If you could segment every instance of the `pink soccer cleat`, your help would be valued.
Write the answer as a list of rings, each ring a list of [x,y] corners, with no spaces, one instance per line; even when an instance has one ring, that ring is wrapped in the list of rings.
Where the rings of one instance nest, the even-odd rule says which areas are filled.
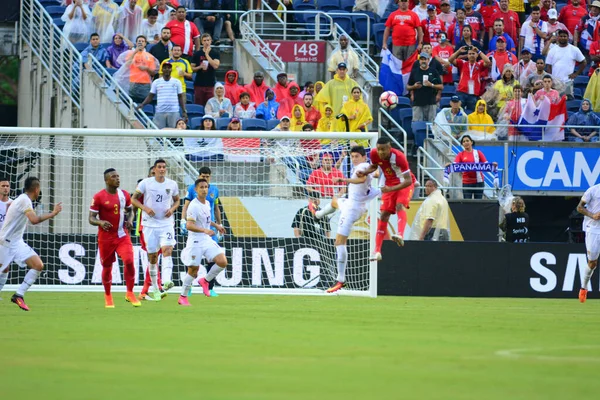
[[[14,294],[11,298],[11,302],[12,302],[18,305],[19,307],[20,308],[25,311],[30,311],[29,307],[28,307],[24,301],[23,297],[16,294]]]
[[[206,297],[210,297],[210,292],[209,285],[208,281],[204,278],[199,279],[199,283],[201,286],[203,290],[203,292]]]
[[[179,305],[184,306],[191,306],[191,305],[188,300],[187,296],[180,296],[178,302]]]

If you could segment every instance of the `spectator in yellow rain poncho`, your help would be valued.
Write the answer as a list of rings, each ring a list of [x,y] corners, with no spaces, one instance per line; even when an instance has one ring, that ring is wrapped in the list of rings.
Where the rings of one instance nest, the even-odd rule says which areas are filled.
[[[592,104],[594,112],[600,112],[600,68],[597,68],[591,76],[585,91],[584,98],[590,100]]]
[[[348,119],[350,132],[363,132],[368,131],[368,126],[373,120],[373,118],[369,108],[362,98],[362,93],[360,87],[356,86],[352,88],[351,97],[342,107],[341,113],[346,115]],[[358,140],[356,143],[368,149],[369,145],[368,140]]]
[[[329,104],[332,106],[334,115],[338,115],[342,108],[344,102],[350,98],[352,88],[359,85],[347,75],[347,67],[345,63],[338,63],[337,73],[334,76],[334,78],[327,82],[319,93],[315,96],[315,101],[325,104]]]
[[[297,104],[292,107],[292,113],[290,128],[291,131],[302,131],[303,126],[307,124],[307,122],[305,119],[305,115],[303,107]]]
[[[482,132],[483,136],[495,133],[494,122],[491,116],[487,112],[487,104],[484,99],[479,99],[476,104],[475,111],[468,115],[468,130]],[[488,126],[481,126],[483,125],[490,125]]]

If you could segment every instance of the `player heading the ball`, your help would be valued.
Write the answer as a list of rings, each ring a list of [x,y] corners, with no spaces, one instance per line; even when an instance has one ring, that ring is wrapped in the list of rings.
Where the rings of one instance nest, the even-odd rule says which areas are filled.
[[[188,231],[188,235],[187,244],[181,255],[182,260],[188,268],[187,273],[183,280],[183,285],[181,295],[177,303],[183,306],[191,306],[187,297],[194,280],[197,278],[198,270],[203,257],[205,258],[208,263],[212,262],[216,263],[207,274],[205,278],[201,278],[199,282],[206,297],[210,297],[209,282],[215,279],[227,266],[227,260],[224,250],[211,238],[216,234],[210,227],[215,227],[222,235],[225,231],[223,226],[212,222],[210,204],[206,198],[208,193],[209,185],[205,179],[197,179],[195,182],[195,191],[197,195],[192,201],[187,209],[187,220],[186,227]]]
[[[391,214],[397,214],[398,219],[397,232],[390,238],[400,246],[404,246],[404,241],[403,236],[407,220],[406,210],[412,197],[414,189],[413,174],[412,176],[406,156],[401,151],[392,148],[390,139],[386,137],[380,137],[377,141],[376,148],[371,149],[370,156],[371,165],[365,173],[371,173],[381,168],[385,182],[385,186],[381,188],[382,196],[382,203],[380,209],[380,218],[378,222],[376,236],[375,251],[370,260],[381,261],[381,249],[384,237],[387,230],[387,225]]]
[[[94,195],[90,208],[88,221],[92,225],[98,227],[98,246],[102,269],[102,282],[105,292],[105,308],[114,308],[114,303],[111,292],[113,264],[116,260],[115,253],[122,259],[124,266],[124,274],[126,285],[126,293],[125,300],[129,302],[136,308],[142,305],[133,292],[135,277],[133,247],[130,237],[129,232],[133,225],[133,211],[129,193],[120,189],[120,176],[114,168],[109,168],[104,171],[105,188]]]
[[[154,301],[161,301],[161,294],[158,284],[158,250],[162,250],[162,282],[164,290],[168,290],[174,286],[172,279],[173,265],[172,254],[173,248],[176,244],[174,224],[174,214],[180,204],[179,190],[176,182],[166,177],[167,171],[167,165],[165,160],[159,159],[154,162],[155,176],[144,179],[138,185],[132,199],[132,204],[142,210],[142,218],[143,232],[148,254],[150,276],[153,290],[151,296]],[[143,205],[139,200],[143,195]]]
[[[6,272],[12,260],[21,265],[26,265],[29,269],[21,285],[12,297],[11,302],[16,303],[23,311],[30,311],[24,300],[24,296],[27,291],[35,282],[40,275],[44,266],[42,261],[36,252],[24,242],[23,236],[28,220],[33,226],[55,217],[62,211],[62,203],[58,203],[50,213],[39,216],[35,214],[32,201],[37,200],[40,195],[41,187],[39,179],[35,177],[28,177],[25,181],[24,192],[14,200],[8,209],[4,223],[0,232],[0,273]]]
[[[372,177],[371,173],[368,173],[370,165],[367,161],[366,153],[364,147],[360,146],[355,146],[350,149],[350,154],[353,167],[351,178],[334,178],[334,183],[341,182],[345,182],[349,184],[348,191],[348,199],[341,199],[333,198],[331,203],[324,207],[323,209],[316,212],[316,217],[321,218],[334,212],[338,207],[341,211],[335,242],[337,257],[337,266],[338,274],[336,279],[337,283],[326,291],[331,294],[343,288],[346,282],[345,273],[348,259],[347,242],[349,236],[353,225],[367,210],[367,204],[373,199],[379,196],[382,192],[377,188],[371,187]]]

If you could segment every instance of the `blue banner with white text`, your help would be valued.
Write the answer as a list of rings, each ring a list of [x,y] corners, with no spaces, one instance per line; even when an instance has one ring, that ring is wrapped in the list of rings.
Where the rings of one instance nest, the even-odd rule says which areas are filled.
[[[508,182],[512,187],[512,191],[528,191],[567,192],[582,193],[590,187],[600,182],[600,146],[590,144],[586,147],[562,147],[528,146],[519,144],[515,146],[511,143],[508,148],[508,167],[505,166],[504,147],[496,145],[477,145],[477,149],[481,150],[485,155],[487,160],[498,162],[498,166],[508,174]]]

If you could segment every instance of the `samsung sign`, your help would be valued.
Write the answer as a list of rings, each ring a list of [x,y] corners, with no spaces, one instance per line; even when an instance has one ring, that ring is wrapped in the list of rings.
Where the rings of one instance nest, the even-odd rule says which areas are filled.
[[[589,144],[589,147],[579,147],[575,148],[555,147],[513,146],[511,142],[508,147],[509,155],[508,159],[509,165],[507,170],[504,165],[504,146],[477,146],[483,152],[488,160],[498,162],[500,168],[505,169],[508,174],[508,181],[512,186],[514,191],[583,192],[600,181],[600,147],[594,144]]]

